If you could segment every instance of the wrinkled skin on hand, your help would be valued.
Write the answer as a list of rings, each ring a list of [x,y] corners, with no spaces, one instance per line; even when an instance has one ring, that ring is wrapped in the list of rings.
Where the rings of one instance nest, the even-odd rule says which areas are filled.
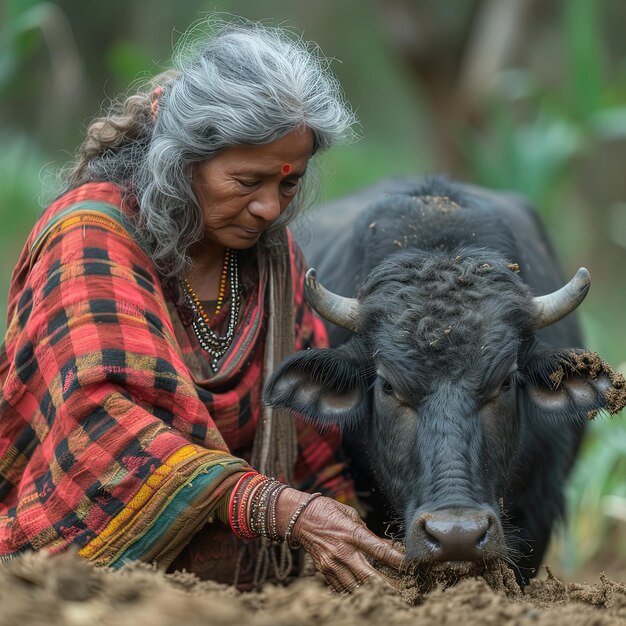
[[[292,531],[292,540],[300,544],[311,556],[317,569],[323,574],[330,585],[340,593],[351,592],[368,579],[376,579],[386,582],[365,557],[371,557],[396,569],[401,569],[403,562],[403,555],[392,547],[390,542],[375,535],[368,530],[355,509],[327,497],[318,497],[309,504],[300,515]],[[284,536],[291,517],[301,503],[308,498],[308,494],[289,488],[280,494],[277,504],[277,529],[280,535]]]

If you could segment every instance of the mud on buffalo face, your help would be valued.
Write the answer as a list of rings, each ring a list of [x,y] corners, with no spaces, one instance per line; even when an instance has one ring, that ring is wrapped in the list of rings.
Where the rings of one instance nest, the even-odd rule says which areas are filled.
[[[600,409],[617,410],[625,403],[623,380],[596,356],[576,349],[557,350],[541,343],[534,335],[541,315],[529,289],[502,257],[472,249],[451,257],[415,251],[395,253],[374,269],[360,290],[357,307],[350,313],[358,331],[348,343],[336,349],[303,351],[283,362],[269,380],[264,397],[268,404],[287,407],[315,424],[368,425],[368,455],[383,492],[405,524],[407,557],[421,561],[471,561],[494,557],[514,558],[515,548],[504,535],[501,508],[521,453],[522,418],[540,424],[548,419],[584,421]]]

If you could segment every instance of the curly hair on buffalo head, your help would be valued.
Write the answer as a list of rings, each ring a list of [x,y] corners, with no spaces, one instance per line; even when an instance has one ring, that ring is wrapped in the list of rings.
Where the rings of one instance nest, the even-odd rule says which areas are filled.
[[[436,373],[468,380],[467,363],[485,363],[485,368],[475,367],[476,372],[486,371],[498,352],[517,350],[517,340],[533,334],[532,292],[516,273],[510,262],[494,253],[475,248],[464,248],[450,253],[432,253],[414,249],[392,254],[373,270],[359,291],[361,331],[378,350],[377,357],[391,360],[390,368],[396,371],[398,381],[414,380],[409,386],[413,390],[427,386]]]

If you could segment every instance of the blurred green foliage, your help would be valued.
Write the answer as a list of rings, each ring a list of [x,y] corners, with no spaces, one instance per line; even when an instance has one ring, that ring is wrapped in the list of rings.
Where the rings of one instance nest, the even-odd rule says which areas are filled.
[[[489,187],[519,190],[545,212],[559,209],[554,200],[558,187],[572,185],[573,160],[599,142],[626,139],[626,65],[613,75],[605,75],[604,44],[598,20],[598,6],[585,0],[572,0],[563,4],[563,41],[566,52],[563,67],[567,78],[565,87],[539,83],[528,69],[517,69],[502,73],[490,102],[491,127],[479,133],[468,129],[463,144],[472,177]]]
[[[626,20],[626,4],[612,0],[564,0],[539,6],[536,25],[547,21],[543,40],[532,30],[523,63],[511,63],[497,73],[483,102],[479,123],[462,124],[456,137],[463,162],[456,175],[490,187],[517,190],[532,200],[541,212],[555,240],[568,274],[584,263],[591,267],[595,284],[581,314],[589,346],[617,365],[625,361],[626,338],[621,323],[626,305],[626,292],[623,288],[626,234],[615,230],[626,227],[626,57],[620,24]],[[106,5],[78,1],[6,0],[0,11],[0,257],[0,308],[4,311],[10,272],[40,208],[40,197],[49,200],[58,187],[54,172],[70,158],[90,117],[99,112],[102,102],[122,92],[136,79],[166,69],[173,44],[193,21],[201,18],[208,5],[197,0],[180,0],[176,3],[110,0]],[[331,198],[388,175],[430,173],[446,167],[435,157],[433,120],[420,85],[390,45],[399,34],[385,30],[376,0],[320,0],[315,3],[289,3],[282,0],[215,0],[210,8],[286,26],[320,44],[324,53],[334,58],[333,67],[361,120],[362,140],[323,157],[323,198]],[[574,569],[608,550],[626,557],[626,425],[623,417],[599,418],[593,424],[568,489],[571,519],[556,545],[565,566]],[[420,3],[455,30],[479,2],[462,0],[451,3]],[[532,64],[533,48],[541,60]]]

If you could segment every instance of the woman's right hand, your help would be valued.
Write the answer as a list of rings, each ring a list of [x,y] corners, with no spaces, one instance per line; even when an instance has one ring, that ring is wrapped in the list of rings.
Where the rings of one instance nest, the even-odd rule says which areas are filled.
[[[369,531],[355,509],[324,496],[316,498],[307,505],[298,518],[291,534],[292,539],[303,547],[311,556],[317,569],[321,572],[332,587],[340,593],[351,592],[368,579],[376,579],[386,582],[366,558],[370,557],[399,570],[403,564],[403,555],[394,548],[389,541],[381,538]],[[280,535],[284,536],[290,520],[297,508],[311,495],[290,488],[280,494],[277,504],[277,528]]]

